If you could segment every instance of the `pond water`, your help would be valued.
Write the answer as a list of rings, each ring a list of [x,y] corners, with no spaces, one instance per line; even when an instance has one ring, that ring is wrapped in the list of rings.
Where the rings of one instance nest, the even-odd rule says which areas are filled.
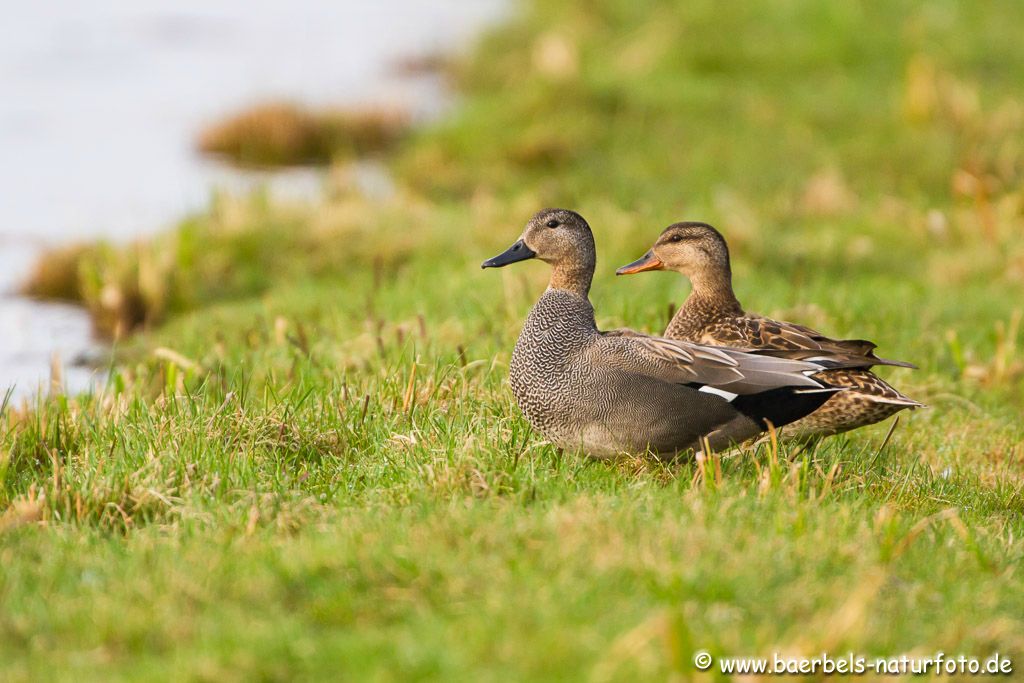
[[[317,194],[321,181],[316,171],[293,171],[269,177],[238,172],[196,154],[193,145],[198,129],[245,106],[269,100],[289,100],[312,105],[379,103],[400,105],[421,116],[438,115],[446,101],[441,82],[430,76],[400,76],[394,66],[399,60],[458,50],[506,9],[505,0],[297,0],[250,3],[222,0],[101,0],[87,3],[64,1],[10,4],[0,25],[0,308],[0,397],[8,386],[24,396],[49,383],[54,353],[62,360],[64,381],[72,392],[88,386],[94,373],[78,361],[97,354],[84,312],[72,306],[31,302],[12,293],[45,245],[99,237],[126,240],[170,226],[181,216],[203,207],[215,188],[241,189],[269,182],[270,193]]]

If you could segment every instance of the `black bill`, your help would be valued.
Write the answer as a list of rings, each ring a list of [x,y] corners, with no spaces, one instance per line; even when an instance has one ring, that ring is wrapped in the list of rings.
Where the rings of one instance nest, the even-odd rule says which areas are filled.
[[[534,258],[537,254],[527,247],[521,238],[502,253],[483,262],[481,268],[500,267],[516,262]]]

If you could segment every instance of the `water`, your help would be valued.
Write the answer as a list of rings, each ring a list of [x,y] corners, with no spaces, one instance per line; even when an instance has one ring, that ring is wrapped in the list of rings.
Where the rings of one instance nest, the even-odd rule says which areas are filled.
[[[22,394],[49,382],[51,358],[57,352],[67,367],[63,377],[71,391],[87,387],[91,373],[71,361],[96,353],[84,313],[75,307],[29,302],[11,293],[44,245],[99,237],[126,240],[169,226],[180,217],[205,205],[214,187],[246,187],[267,180],[234,171],[197,155],[192,147],[197,131],[213,120],[254,103],[282,98],[308,104],[383,103],[403,106],[420,115],[436,114],[444,104],[442,84],[430,77],[399,77],[392,66],[401,59],[457,49],[505,9],[505,0],[295,0],[246,3],[224,0],[99,0],[87,3],[66,0],[41,3],[2,2],[4,19],[0,24],[0,259],[0,393],[13,384]],[[316,195],[321,180],[315,171],[292,171],[272,179],[270,191]]]

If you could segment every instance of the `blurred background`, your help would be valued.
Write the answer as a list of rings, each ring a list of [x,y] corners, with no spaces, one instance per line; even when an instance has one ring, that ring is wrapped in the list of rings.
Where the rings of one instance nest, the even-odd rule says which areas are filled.
[[[300,103],[306,106],[372,106],[423,122],[439,116],[451,102],[441,77],[429,67],[431,58],[463,50],[473,36],[508,10],[504,0],[386,0],[382,2],[264,2],[254,5],[227,0],[141,3],[107,0],[95,3],[8,4],[0,31],[0,184],[3,190],[0,243],[0,392],[12,385],[27,393],[49,378],[52,354],[59,354],[70,389],[84,389],[93,373],[86,365],[104,357],[93,343],[88,316],[82,308],[15,295],[44,248],[86,240],[109,239],[124,243],[165,228],[205,206],[214,191],[246,193],[260,186],[276,196],[311,199],[319,196],[324,172],[309,165],[243,169],[203,153],[196,142],[205,125],[236,111],[263,102]]]

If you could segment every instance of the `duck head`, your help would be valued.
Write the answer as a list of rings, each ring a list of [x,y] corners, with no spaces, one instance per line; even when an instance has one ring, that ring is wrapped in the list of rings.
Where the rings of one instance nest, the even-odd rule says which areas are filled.
[[[592,232],[586,220],[576,212],[565,209],[544,209],[533,216],[528,222],[520,238],[504,252],[482,263],[482,268],[500,267],[520,261],[536,258],[552,266],[551,287],[586,292],[589,288],[596,261],[596,253]]]
[[[671,225],[663,231],[651,249],[641,258],[616,270],[617,275],[631,274],[652,270],[670,270],[678,272],[691,278],[705,280],[716,274],[728,274],[730,270],[728,247],[722,235],[713,227],[705,223],[695,222],[682,222]]]

